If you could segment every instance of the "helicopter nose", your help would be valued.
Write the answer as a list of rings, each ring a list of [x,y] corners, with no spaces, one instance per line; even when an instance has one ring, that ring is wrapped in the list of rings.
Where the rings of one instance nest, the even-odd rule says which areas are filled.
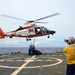
[[[50,30],[49,33],[53,35],[54,34],[57,32],[55,31]]]

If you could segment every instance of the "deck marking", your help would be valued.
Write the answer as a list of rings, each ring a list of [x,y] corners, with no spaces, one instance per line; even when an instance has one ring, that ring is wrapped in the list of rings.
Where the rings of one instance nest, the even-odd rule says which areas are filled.
[[[53,64],[48,64],[48,65],[45,65],[43,64],[43,67],[50,67],[51,66],[57,65],[59,64],[62,63],[63,60],[60,59],[59,58],[55,58],[55,57],[41,57],[41,58],[48,58],[47,60],[41,60],[42,59],[34,60],[35,58],[30,58],[30,59],[28,58],[28,60],[27,60],[27,57],[26,60],[22,60],[23,62],[26,62],[31,59],[31,61],[30,62],[34,62],[34,61],[47,61],[47,60],[50,60],[53,61],[55,59],[55,61],[58,61],[59,62],[53,63]],[[19,67],[16,67],[14,66],[14,67],[13,66],[3,66],[3,65],[0,65],[0,67],[2,67],[2,68],[11,68],[12,69],[12,68],[19,68]],[[39,68],[40,66],[39,65],[38,66],[29,66],[27,67],[25,66],[24,68]],[[10,60],[7,60],[11,58],[9,58],[5,60],[5,59],[0,60],[0,62],[8,61],[9,62]],[[14,59],[16,59],[15,57]],[[16,62],[17,60],[15,60]],[[49,58],[51,58],[49,59]],[[13,58],[12,58],[13,59]],[[13,60],[14,61],[14,60]],[[11,62],[12,62],[12,61]]]
[[[28,63],[32,61],[32,57],[33,58],[37,55],[32,56],[29,60],[26,61],[28,62],[26,62],[22,65],[16,70],[10,75],[17,75],[24,67],[25,69],[25,67]]]

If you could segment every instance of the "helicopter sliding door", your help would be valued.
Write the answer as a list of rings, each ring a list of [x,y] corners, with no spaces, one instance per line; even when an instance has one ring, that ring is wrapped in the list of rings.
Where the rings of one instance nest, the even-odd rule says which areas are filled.
[[[38,34],[42,34],[41,29],[42,28],[38,27],[36,28],[35,29],[35,33]]]
[[[35,28],[35,33],[38,34],[46,34],[46,28],[42,27],[37,27],[39,28]]]

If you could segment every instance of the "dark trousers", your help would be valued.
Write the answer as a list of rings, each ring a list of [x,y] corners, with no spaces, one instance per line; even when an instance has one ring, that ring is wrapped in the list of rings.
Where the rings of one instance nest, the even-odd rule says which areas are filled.
[[[28,55],[31,55],[31,52],[30,49]]]
[[[75,64],[67,64],[67,70],[66,75],[75,75]]]

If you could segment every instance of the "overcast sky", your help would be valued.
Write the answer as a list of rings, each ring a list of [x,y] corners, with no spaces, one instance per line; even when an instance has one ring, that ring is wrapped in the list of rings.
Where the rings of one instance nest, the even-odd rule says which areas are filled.
[[[51,35],[49,39],[46,37],[48,36],[40,37],[35,38],[35,46],[40,47],[62,47],[66,46],[66,42],[65,44],[64,39],[66,39],[71,36],[75,37],[75,0],[0,0],[0,15],[4,14],[19,18],[27,20],[31,20],[43,17],[56,13],[60,13],[60,15],[49,18],[43,20],[41,21],[50,22],[46,24],[39,24],[37,25],[44,26],[49,29],[51,30],[55,30],[56,32],[52,37]],[[0,39],[0,47],[27,47],[32,43],[33,43],[34,38],[33,40],[32,38],[32,40],[27,42],[25,38],[15,38],[9,39],[11,38],[6,38],[4,39]],[[17,29],[18,27],[23,25],[25,23],[24,21],[20,21],[15,19],[6,18],[4,17],[0,17],[0,27],[4,30],[2,31],[6,32]]]

